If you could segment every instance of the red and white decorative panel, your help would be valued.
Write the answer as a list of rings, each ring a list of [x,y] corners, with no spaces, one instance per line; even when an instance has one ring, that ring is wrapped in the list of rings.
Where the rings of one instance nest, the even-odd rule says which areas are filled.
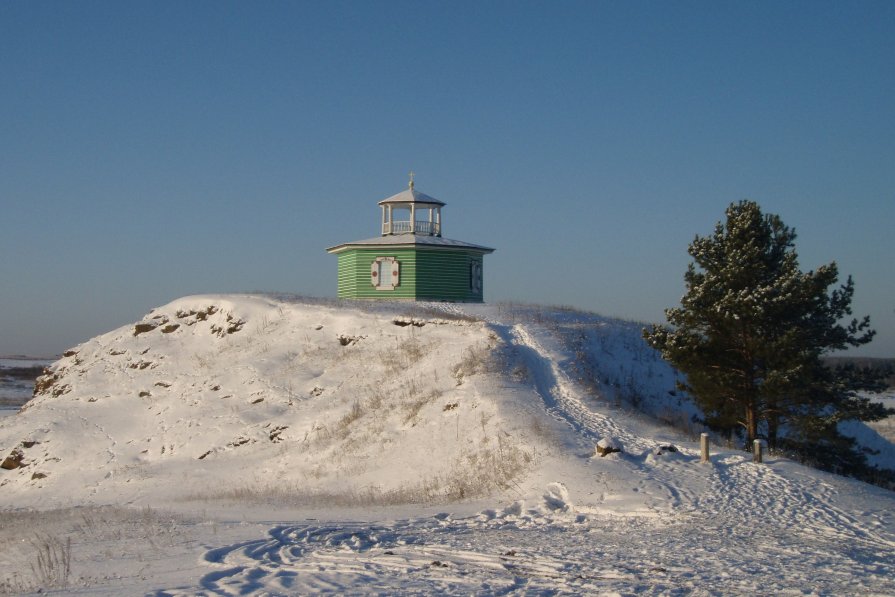
[[[393,290],[400,284],[400,263],[393,257],[377,257],[371,264],[371,284],[378,290]]]

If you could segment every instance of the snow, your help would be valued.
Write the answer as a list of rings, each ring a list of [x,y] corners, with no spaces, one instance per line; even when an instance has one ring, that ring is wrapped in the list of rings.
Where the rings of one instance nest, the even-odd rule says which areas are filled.
[[[895,417],[890,417],[882,420],[868,423],[849,421],[839,423],[839,429],[842,434],[855,438],[860,445],[867,450],[867,456],[869,464],[882,468],[891,469],[895,468]],[[890,391],[880,394],[868,396],[890,408],[895,408],[895,393]]]
[[[689,422],[695,408],[673,392],[675,373],[639,340],[639,325],[563,309],[518,305],[332,303],[281,296],[206,295],[180,299],[153,311],[141,321],[89,340],[51,366],[56,379],[18,414],[0,418],[0,459],[20,449],[25,467],[0,471],[0,593],[65,587],[68,593],[186,595],[356,593],[716,594],[720,593],[887,594],[895,593],[895,501],[891,492],[771,456],[758,466],[748,454],[713,445],[711,463],[699,462],[698,432]],[[601,459],[593,450],[603,439],[624,449]]]

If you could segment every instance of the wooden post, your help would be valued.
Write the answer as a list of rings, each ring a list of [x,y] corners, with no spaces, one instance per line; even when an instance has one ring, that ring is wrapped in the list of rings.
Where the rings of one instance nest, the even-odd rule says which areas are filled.
[[[762,441],[756,438],[753,442],[753,463],[762,463]]]
[[[701,453],[701,462],[709,462],[709,437],[708,433],[702,433],[700,437]]]

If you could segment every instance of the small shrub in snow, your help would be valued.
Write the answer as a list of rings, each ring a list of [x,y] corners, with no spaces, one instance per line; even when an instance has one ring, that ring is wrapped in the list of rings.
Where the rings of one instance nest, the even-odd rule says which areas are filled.
[[[441,392],[437,390],[432,391],[419,397],[411,397],[404,402],[404,406],[406,413],[403,422],[407,424],[415,425],[418,421],[420,412],[424,406],[432,402],[441,396]]]
[[[134,561],[145,557],[150,550],[162,552],[184,540],[181,531],[183,519],[179,516],[165,515],[149,508],[137,509],[106,506],[84,506],[51,510],[17,510],[4,512],[0,533],[0,552],[4,565],[0,572],[0,594],[29,594],[88,586],[97,579],[83,576],[89,558],[75,558],[71,536],[76,538],[75,545],[114,543],[125,551],[120,556]]]
[[[338,429],[340,432],[346,430],[349,425],[363,416],[364,412],[359,402],[355,401],[348,412],[339,420]]]
[[[67,537],[64,542],[60,538],[54,537],[37,535],[32,542],[36,552],[35,559],[31,564],[31,569],[38,585],[42,588],[64,588],[68,586],[71,569],[71,538]]]
[[[452,375],[457,381],[457,385],[461,385],[466,378],[476,374],[488,371],[490,367],[493,363],[490,349],[487,345],[481,344],[465,349],[462,354],[461,361],[452,367]]]
[[[677,448],[673,445],[662,445],[656,448],[653,452],[654,455],[659,456],[672,453],[676,453],[678,452]]]

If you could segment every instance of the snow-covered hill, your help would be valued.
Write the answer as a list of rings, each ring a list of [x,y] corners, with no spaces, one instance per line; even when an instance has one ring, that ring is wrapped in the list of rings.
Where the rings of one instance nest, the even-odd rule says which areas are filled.
[[[639,340],[639,326],[566,309],[511,305],[337,304],[280,296],[190,296],[150,312],[142,321],[102,335],[68,351],[39,382],[37,396],[17,415],[0,419],[0,501],[5,523],[0,535],[0,589],[20,591],[52,586],[88,587],[91,593],[215,594],[341,592],[581,592],[716,593],[803,591],[822,593],[895,592],[895,500],[892,493],[771,457],[758,466],[740,452],[715,447],[711,464],[699,462],[692,406],[674,393],[674,372]],[[604,438],[623,450],[605,457],[594,456],[594,445]]]
[[[88,500],[137,503],[249,493],[289,494],[296,502],[312,499],[415,501],[483,495],[519,476],[535,457],[540,445],[520,421],[501,413],[501,402],[511,394],[490,392],[493,380],[476,377],[491,363],[490,353],[498,341],[483,323],[454,318],[413,319],[338,308],[294,305],[261,298],[208,296],[178,300],[149,314],[142,322],[107,333],[69,351],[37,384],[36,396],[0,435],[3,456],[20,454],[21,466],[1,474],[3,503],[67,504]]]

